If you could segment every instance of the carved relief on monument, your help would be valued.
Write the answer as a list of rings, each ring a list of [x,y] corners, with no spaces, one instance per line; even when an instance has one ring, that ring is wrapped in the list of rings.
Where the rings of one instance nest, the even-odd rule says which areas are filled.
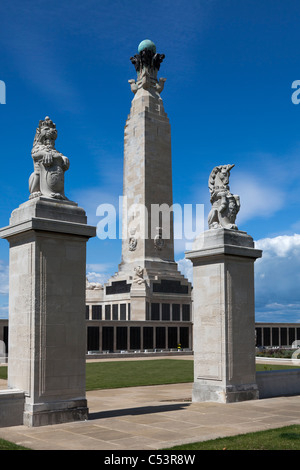
[[[164,247],[164,240],[162,238],[162,229],[161,227],[157,227],[156,230],[157,230],[157,234],[154,239],[154,243],[155,249],[160,250]]]
[[[129,239],[129,251],[135,251],[137,246],[137,239],[133,236],[132,235]]]
[[[137,246],[137,238],[135,236],[136,229],[132,229],[130,232],[130,236],[128,242],[129,247],[129,251],[135,251]]]
[[[135,274],[135,276],[133,280],[133,283],[140,285],[142,285],[146,282],[144,278],[144,271],[142,267],[140,266],[136,266],[138,267],[134,268]]]
[[[237,214],[240,209],[240,199],[238,195],[234,195],[230,192],[229,183],[230,172],[234,165],[227,164],[218,166],[213,169],[210,175],[208,184],[210,192],[210,200],[212,207],[208,216],[208,221],[209,229],[220,228],[224,228],[238,230],[238,228],[235,222]]]
[[[55,141],[57,137],[57,131],[56,126],[48,116],[43,120],[39,120],[39,126],[36,130],[32,151],[31,152],[34,164],[34,170],[29,179],[30,198],[41,196],[57,199],[67,199],[64,193],[64,173],[69,167],[69,159],[55,149]]]

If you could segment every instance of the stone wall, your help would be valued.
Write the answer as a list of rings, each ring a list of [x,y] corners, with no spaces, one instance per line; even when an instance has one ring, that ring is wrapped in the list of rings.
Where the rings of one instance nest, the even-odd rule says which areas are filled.
[[[25,395],[23,391],[17,390],[0,390],[0,427],[5,427],[21,425],[23,424],[23,417],[25,401]]]
[[[259,392],[259,398],[261,399],[275,397],[279,396],[283,396],[300,395],[300,369],[288,369],[286,370],[262,371],[256,373],[256,379]]]

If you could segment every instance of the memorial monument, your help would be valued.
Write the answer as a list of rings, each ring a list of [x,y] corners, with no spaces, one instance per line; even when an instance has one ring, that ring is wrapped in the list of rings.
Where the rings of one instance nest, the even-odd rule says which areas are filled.
[[[171,135],[170,123],[164,108],[161,96],[166,79],[157,77],[164,55],[157,53],[155,44],[149,40],[145,40],[140,43],[137,54],[130,58],[138,77],[128,81],[134,95],[125,128],[124,145],[123,198],[122,259],[117,273],[103,286],[98,287],[87,285],[87,300],[91,303],[97,303],[103,307],[103,318],[110,319],[109,314],[111,304],[126,306],[121,319],[134,321],[157,320],[173,320],[173,304],[182,309],[188,309],[191,320],[191,287],[189,282],[178,270],[177,264],[174,260],[174,252],[172,178]],[[120,313],[116,312],[114,319],[120,320]],[[176,318],[181,318],[181,314],[176,309]]]
[[[236,216],[240,209],[240,198],[230,192],[229,183],[230,171],[235,165],[219,165],[213,169],[209,178],[210,201],[212,205],[208,218],[209,229],[197,237],[192,251],[186,252],[186,258],[193,262],[193,284],[194,318],[193,336],[194,342],[194,372],[193,401],[233,402],[258,398],[258,389],[256,383],[255,354],[254,263],[263,253],[255,248],[252,237],[245,232],[239,230],[236,224]]]
[[[22,422],[29,426],[38,426],[77,420],[87,419],[88,411],[85,393],[85,362],[86,346],[85,305],[86,243],[89,238],[96,235],[96,228],[87,225],[86,212],[74,202],[67,199],[64,188],[64,175],[69,167],[69,159],[55,149],[57,134],[56,126],[48,116],[37,126],[32,152],[34,170],[29,180],[30,195],[28,200],[12,212],[9,226],[0,230],[0,237],[9,240],[9,334],[8,389],[24,392],[25,399]]]

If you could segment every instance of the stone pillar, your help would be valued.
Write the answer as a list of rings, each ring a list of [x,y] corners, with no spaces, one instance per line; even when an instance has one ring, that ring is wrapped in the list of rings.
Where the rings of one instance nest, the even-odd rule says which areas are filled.
[[[24,425],[37,426],[86,419],[88,411],[85,393],[85,365],[86,343],[85,305],[86,263],[86,243],[89,238],[95,236],[95,228],[87,225],[85,212],[73,202],[53,200],[40,196],[29,200],[12,213],[9,226],[0,231],[1,238],[8,239],[10,248],[9,301],[9,337],[8,388],[24,390],[25,396]]]
[[[193,401],[198,402],[206,401],[225,402],[232,402],[259,398],[256,382],[255,357],[254,281],[254,261],[261,256],[262,252],[254,248],[253,239],[245,232],[222,228],[205,231],[196,241],[195,249],[186,253],[186,258],[191,260],[193,264],[194,324],[194,374]]]
[[[144,278],[144,270],[141,266],[137,266],[134,270],[135,274],[131,287],[130,295],[131,313],[131,321],[145,321],[146,303],[149,297],[149,288]]]
[[[69,159],[56,149],[57,130],[54,122],[47,116],[44,120],[40,120],[35,134],[32,151],[33,171],[29,179],[30,199],[12,212],[9,226],[0,230],[0,237],[8,240],[10,246],[9,287],[9,339],[8,384],[9,389],[22,390],[25,395],[23,423],[29,426],[39,426],[76,420],[87,419],[88,410],[85,394],[85,365],[86,343],[85,306],[86,272],[86,241],[97,234],[95,227],[88,226],[85,211],[74,202],[67,199],[64,188],[65,172],[69,169]]]

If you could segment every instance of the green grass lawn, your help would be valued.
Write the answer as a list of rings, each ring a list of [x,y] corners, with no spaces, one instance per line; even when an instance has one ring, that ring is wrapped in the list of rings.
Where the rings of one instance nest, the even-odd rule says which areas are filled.
[[[86,370],[86,390],[93,390],[98,389],[153,385],[193,382],[193,360],[159,359],[160,360],[103,362],[87,363]],[[289,369],[292,367],[285,365],[257,364],[257,371],[285,369]]]
[[[184,383],[193,382],[193,360],[160,359],[158,360],[146,360],[126,361],[122,360],[113,362],[90,362],[86,364],[86,391],[91,390],[139,386]],[[245,450],[274,450],[279,449],[300,450],[300,425],[259,432],[191,444],[172,448],[172,449],[201,450],[220,450],[224,449]],[[257,364],[256,369],[260,371],[297,368],[285,365]],[[0,439],[0,450],[5,450],[26,449],[11,443]],[[7,366],[0,366],[0,379],[7,379]]]
[[[126,361],[122,360],[113,362],[88,362],[86,365],[86,391],[100,389],[115,388],[137,386],[158,385],[165,384],[193,382],[193,360],[163,359],[149,360]],[[292,367],[287,365],[257,364],[257,371],[289,369]],[[7,379],[7,366],[0,366],[0,379]]]
[[[0,379],[5,379],[6,381],[7,377],[7,366],[1,366],[0,369]]]
[[[193,382],[193,360],[160,359],[160,360],[135,361],[97,362],[90,362],[86,364],[86,391],[101,389],[153,385]],[[0,379],[7,379],[7,365],[0,367]]]
[[[8,441],[1,439],[0,440],[0,451],[3,450],[31,450],[27,448],[22,446],[18,446],[18,445]]]
[[[279,428],[272,430],[262,431],[211,440],[209,441],[197,442],[170,448],[172,450],[300,450],[300,425],[292,425],[285,427]]]
[[[98,362],[92,363],[87,363],[86,368],[86,390],[127,387],[135,386],[154,385],[193,382],[193,360],[161,359],[158,360],[135,361]]]

